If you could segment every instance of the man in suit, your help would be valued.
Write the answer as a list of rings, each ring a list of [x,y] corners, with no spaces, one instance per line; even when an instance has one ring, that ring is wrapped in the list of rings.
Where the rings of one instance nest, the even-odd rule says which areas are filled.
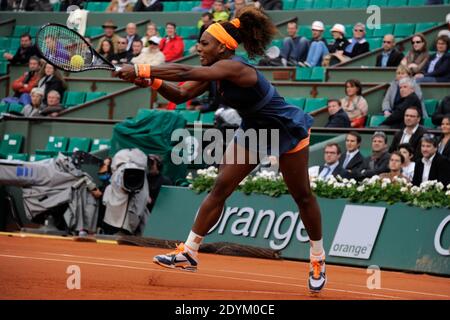
[[[328,106],[329,119],[325,127],[332,128],[350,128],[351,126],[350,120],[346,112],[342,109],[341,105],[341,101],[337,99],[330,99],[328,102],[327,106]]]
[[[319,166],[311,167],[309,171],[311,176],[316,176],[324,180],[328,180],[331,176],[335,176],[342,175],[342,168],[339,161],[339,158],[341,154],[341,150],[338,144],[334,143],[328,143],[324,149],[324,165]]]
[[[361,143],[362,139],[358,132],[352,131],[347,134],[345,144],[346,142],[346,153],[342,155],[340,162],[342,163],[343,173],[343,177],[348,178],[355,176],[359,171],[360,168],[363,164],[364,159],[359,150]]]
[[[405,126],[403,130],[399,130],[395,135],[389,149],[390,153],[397,150],[399,145],[405,143],[409,143],[414,151],[414,160],[421,159],[420,146],[420,140],[426,132],[426,130],[420,123],[421,118],[420,115],[419,107],[415,106],[411,106],[406,109],[404,117],[404,124]]]
[[[365,178],[369,178],[375,175],[380,175],[381,173],[390,172],[389,165],[390,155],[388,151],[387,138],[386,133],[378,131],[373,134],[372,139],[372,154],[368,157],[364,158],[364,161],[361,169],[359,173],[355,178],[358,180],[362,180]]]
[[[430,82],[450,82],[450,53],[448,53],[450,46],[450,40],[446,35],[442,35],[437,38],[436,42],[436,46],[437,52],[430,56],[427,63],[424,66],[420,73],[417,73],[415,76],[417,83]]]
[[[423,182],[436,180],[442,183],[446,186],[450,183],[450,163],[437,152],[438,141],[432,134],[425,134],[421,140],[421,152],[423,157],[416,162],[412,184],[419,186]]]
[[[377,56],[376,61],[376,67],[397,67],[400,63],[404,56],[403,53],[399,52],[395,47],[395,39],[392,34],[388,34],[384,36],[383,43],[383,51]]]
[[[132,52],[133,50],[132,45],[134,40],[140,40],[141,38],[137,33],[137,27],[135,23],[128,23],[126,27],[126,31],[127,47],[127,51]]]

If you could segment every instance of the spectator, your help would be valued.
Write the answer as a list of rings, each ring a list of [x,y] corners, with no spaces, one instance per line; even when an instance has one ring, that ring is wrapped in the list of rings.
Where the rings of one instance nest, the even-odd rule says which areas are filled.
[[[359,80],[351,79],[346,81],[345,85],[345,89],[346,97],[342,98],[341,102],[343,109],[347,114],[351,122],[351,127],[356,128],[364,128],[368,110],[368,106],[367,102],[362,95],[362,86]]]
[[[357,173],[363,164],[364,159],[359,149],[361,144],[362,139],[359,133],[355,131],[352,131],[347,134],[345,142],[346,146],[346,151],[345,156],[342,160],[342,168],[346,171],[346,177]]]
[[[341,165],[340,164],[339,159],[341,155],[341,149],[337,143],[328,143],[324,149],[324,161],[325,161],[324,165],[311,167],[309,171],[310,176],[316,176],[324,180],[328,180],[332,176],[336,177],[337,175],[341,176],[343,174]]]
[[[306,61],[304,64],[300,63],[300,65],[309,67],[320,66],[322,63],[322,59],[329,53],[326,40],[323,39],[324,25],[321,21],[314,21],[312,25],[312,40],[310,43],[309,49]]]
[[[236,15],[239,10],[247,5],[248,0],[235,0],[233,1],[229,1],[224,5],[232,12],[231,19],[237,18],[236,17]]]
[[[129,63],[133,57],[132,53],[127,51],[127,39],[125,38],[119,38],[117,43],[118,45],[118,49],[117,54],[115,54],[112,58],[111,62],[114,64],[118,64]]]
[[[443,156],[443,157],[449,161],[450,161],[450,114],[444,116],[442,120],[441,127],[442,133],[441,137],[439,141],[438,148],[437,152]]]
[[[137,28],[135,23],[128,23],[126,27],[126,31],[127,47],[127,51],[131,52],[132,51],[133,51],[132,47],[133,43],[135,40],[139,40],[141,39],[139,35],[137,33]]]
[[[147,51],[148,46],[149,46],[148,42],[151,37],[155,36],[159,37],[159,33],[157,29],[157,25],[155,23],[151,22],[147,24],[145,36],[141,38],[142,44],[143,42],[144,47],[143,51]]]
[[[206,12],[210,11],[213,5],[214,1],[215,0],[201,0],[201,4],[199,7],[195,7],[191,10],[193,11],[198,12]]]
[[[412,183],[417,186],[419,186],[423,182],[435,180],[444,184],[444,186],[450,183],[450,162],[445,159],[442,155],[437,152],[438,143],[434,135],[430,134],[425,134],[421,140],[421,148],[422,158],[416,162],[413,180]]]
[[[408,182],[410,181],[407,176],[406,176],[402,173],[402,169],[405,162],[405,158],[399,151],[395,151],[390,155],[388,167],[389,171],[390,172],[381,173],[380,176],[381,179],[388,179],[392,180],[390,181],[394,183],[396,178],[403,178],[407,180]]]
[[[406,66],[410,69],[413,75],[414,75],[422,70],[424,66],[427,62],[429,58],[429,56],[426,39],[423,34],[418,33],[413,36],[411,41],[412,45],[412,49],[408,53],[402,60],[401,63]]]
[[[138,0],[134,7],[134,12],[144,12],[159,11],[163,11],[163,3],[158,0]]]
[[[414,151],[412,147],[407,143],[405,144],[400,144],[398,147],[398,151],[403,155],[405,160],[402,166],[402,174],[406,177],[407,177],[409,181],[412,181],[413,179],[415,166],[415,162],[413,161],[414,155]]]
[[[39,80],[36,87],[44,90],[44,98],[42,102],[43,104],[47,104],[46,98],[48,94],[51,90],[56,90],[62,97],[67,88],[67,85],[60,71],[55,69],[50,63],[44,64],[39,73]]]
[[[324,127],[333,128],[347,128],[351,127],[351,123],[349,118],[347,114],[342,108],[341,101],[337,99],[330,99],[327,104],[328,108],[329,118],[327,123]]]
[[[280,52],[281,60],[283,66],[288,66],[286,65],[294,66],[298,65],[299,62],[304,63],[307,58],[309,46],[309,41],[304,37],[296,35],[298,30],[296,21],[292,21],[287,23],[287,31],[288,37],[283,39],[283,45]]]
[[[112,0],[106,9],[106,12],[115,13],[133,12],[133,2],[130,0]]]
[[[343,56],[345,48],[349,45],[349,41],[345,36],[345,26],[341,24],[335,24],[331,30],[332,35],[334,39],[334,42],[328,46],[330,54],[326,59],[330,62],[326,66],[333,65],[345,60]]]
[[[60,12],[67,12],[67,8],[73,5],[75,5],[81,8],[83,7],[84,0],[61,0],[60,3]]]
[[[404,129],[399,131],[395,134],[389,150],[391,152],[398,150],[398,146],[401,144],[409,143],[414,151],[414,160],[420,157],[420,140],[425,133],[426,133],[426,129],[420,124],[421,118],[420,114],[419,107],[415,106],[410,106],[405,110],[404,119]]]
[[[450,95],[444,97],[436,109],[432,116],[432,123],[437,126],[441,125],[444,116],[450,114]]]
[[[159,156],[155,155],[148,155],[148,170],[147,179],[149,186],[149,195],[150,199],[147,207],[150,213],[158,197],[161,186],[166,185],[172,185],[172,181],[167,177],[162,174],[163,164],[162,160]]]
[[[230,15],[228,11],[225,8],[224,4],[222,0],[215,0],[213,6],[212,12],[213,18],[215,22],[226,21],[228,20]]]
[[[160,51],[159,46],[159,45],[161,38],[157,37],[158,36],[154,36],[150,38],[149,43],[149,47],[147,51],[142,51],[140,55],[136,57],[134,57],[131,61],[131,63],[136,64],[148,64],[152,66],[156,66],[164,63],[165,62],[165,58],[164,54]]]
[[[137,39],[133,41],[132,46],[131,56],[131,60],[136,57],[138,57],[141,53],[143,49],[143,45],[141,41]]]
[[[450,45],[450,39],[446,36],[441,36],[437,38],[436,45],[437,52],[435,54],[431,55],[427,62],[421,71],[415,75],[417,82],[450,82],[450,54],[448,52]]]
[[[115,33],[115,29],[117,29],[117,25],[111,20],[107,20],[102,26],[102,27],[104,31],[104,36],[99,39],[98,45],[96,49],[98,53],[99,52],[101,48],[101,46],[104,40],[108,40],[112,42],[114,50],[115,50],[114,53],[117,53],[118,43],[118,41],[120,37],[116,34]]]
[[[172,22],[168,22],[166,25],[166,37],[163,38],[160,43],[160,50],[164,53],[166,62],[172,62],[182,57],[184,50],[184,43],[182,38],[176,34],[176,24]]]
[[[377,56],[376,61],[376,67],[397,67],[401,62],[404,57],[403,53],[399,52],[395,47],[396,43],[395,42],[395,38],[392,34],[388,34],[384,36],[383,43],[383,51]]]
[[[28,117],[33,117],[40,116],[40,112],[44,95],[44,90],[40,88],[33,88],[31,92],[31,104],[26,104],[22,111],[23,116]]]
[[[113,43],[108,39],[104,39],[100,44],[100,49],[98,52],[103,58],[110,62],[112,61],[115,53],[115,51]]]
[[[365,178],[369,178],[375,175],[379,175],[386,172],[389,172],[389,163],[390,155],[388,151],[387,138],[386,133],[378,131],[373,134],[372,139],[372,154],[365,158],[361,169],[359,173],[356,177],[357,180],[361,180]]]
[[[282,10],[283,5],[281,0],[257,0],[256,2],[255,0],[255,5],[257,8],[261,8],[261,7],[265,10]]]
[[[13,82],[12,87],[14,93],[13,97],[8,97],[3,99],[2,102],[11,103],[20,103],[24,105],[31,103],[30,92],[36,85],[39,79],[40,61],[38,57],[32,56],[29,60],[28,66],[28,70],[21,76]]]
[[[31,56],[33,56],[37,55],[37,51],[36,47],[32,44],[32,40],[30,35],[29,34],[25,34],[20,37],[20,46],[17,50],[15,54],[13,55],[9,53],[4,53],[3,57],[7,60],[13,65],[20,64],[24,64],[28,63]]]
[[[406,78],[399,80],[400,94],[401,98],[398,104],[394,105],[392,112],[380,125],[388,126],[392,128],[401,128],[403,124],[404,114],[406,109],[411,106],[421,106],[421,102],[417,95],[415,94],[414,89],[414,85],[411,79]],[[421,112],[420,116],[423,120],[423,113]]]
[[[412,77],[411,71],[404,65],[400,64],[397,68],[396,73],[396,78],[391,82],[389,87],[384,97],[382,104],[382,109],[383,113],[387,118],[392,112],[394,106],[400,103],[401,99],[399,85],[399,81],[404,78],[408,78]],[[422,112],[423,116],[427,116],[425,106],[422,100],[422,92],[420,87],[413,78],[411,79],[414,89],[415,93],[421,102]]]
[[[197,42],[200,42],[201,37],[204,31],[213,23],[214,23],[214,19],[213,15],[209,12],[203,12],[201,16],[201,24],[199,33],[198,37]]]
[[[353,29],[353,38],[349,40],[349,45],[345,49],[343,54],[348,58],[353,58],[360,55],[370,51],[369,44],[366,40],[365,35],[365,25],[361,23],[356,23]]]
[[[41,115],[46,116],[57,117],[59,113],[63,110],[63,108],[60,103],[61,99],[61,97],[57,90],[53,90],[48,93],[47,98],[47,103],[43,108],[41,112]]]

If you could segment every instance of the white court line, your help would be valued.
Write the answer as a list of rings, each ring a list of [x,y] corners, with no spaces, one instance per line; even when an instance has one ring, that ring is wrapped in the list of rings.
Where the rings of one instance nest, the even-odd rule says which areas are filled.
[[[158,272],[173,273],[178,273],[181,271],[176,271],[160,269],[146,268],[127,266],[122,265],[108,264],[89,262],[74,260],[63,260],[59,259],[43,258],[24,256],[6,255],[0,254],[0,257],[11,258],[26,259],[47,261],[62,262],[66,262],[100,266],[121,268],[139,270]],[[213,278],[218,278],[223,279],[244,281],[275,285],[297,287],[306,288],[306,285],[293,284],[259,280],[243,278],[230,277],[224,276],[204,274],[193,273],[189,273],[189,275],[194,276],[201,276]],[[370,293],[339,289],[327,287],[326,291],[334,291],[354,294],[361,295],[366,295],[376,297],[395,299],[402,299],[401,297]]]
[[[240,274],[253,276],[268,277],[284,279],[289,280],[302,280],[306,281],[306,277],[292,277],[276,275],[257,273],[253,272],[233,271],[228,270],[214,269],[202,268],[202,271],[218,272]],[[32,252],[37,253],[49,255],[53,255],[65,257],[94,259],[99,260],[112,261],[134,263],[138,264],[153,265],[151,262],[147,262],[139,261],[110,258],[76,255],[66,254],[46,252]],[[382,287],[378,290],[383,290],[402,293],[415,294],[434,297],[450,298],[450,296],[441,294],[415,291],[398,289]],[[335,281],[328,281],[328,284],[336,284],[355,287],[360,288],[367,288],[367,286],[355,284],[339,282]]]

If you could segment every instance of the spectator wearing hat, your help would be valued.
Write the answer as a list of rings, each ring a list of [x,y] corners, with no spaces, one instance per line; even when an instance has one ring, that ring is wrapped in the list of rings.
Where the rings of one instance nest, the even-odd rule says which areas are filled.
[[[305,62],[308,54],[309,45],[309,41],[305,37],[299,36],[297,34],[298,29],[296,21],[292,21],[287,23],[287,31],[288,37],[283,39],[283,45],[281,49],[280,55],[283,66],[291,65],[292,66],[296,66],[300,62]]]
[[[129,63],[133,57],[132,53],[128,51],[127,50],[127,39],[125,38],[119,38],[117,43],[118,48],[117,53],[113,55],[111,62],[114,64],[118,64]]]
[[[117,53],[118,44],[118,40],[120,37],[116,34],[115,33],[115,29],[117,29],[117,25],[111,20],[107,20],[102,26],[102,27],[104,31],[104,36],[100,38],[98,44],[97,49],[96,47],[97,52],[101,50],[101,46],[104,40],[108,40],[113,44],[114,52],[115,53]]]
[[[450,39],[446,36],[439,36],[436,41],[436,47],[437,51],[431,56],[421,71],[415,75],[415,78],[418,83],[427,82],[450,82],[450,54],[448,52],[450,45]]]
[[[182,57],[184,50],[184,45],[183,38],[176,34],[176,24],[172,22],[168,22],[166,25],[166,36],[161,40],[159,45],[160,49],[164,55],[166,62],[171,62]]]
[[[148,42],[149,46],[148,46],[147,50],[142,50],[141,54],[131,60],[131,63],[136,64],[148,64],[152,66],[156,66],[165,63],[165,58],[164,54],[160,51],[159,46],[161,38],[156,36],[152,36]]]
[[[115,12],[120,13],[129,12],[133,12],[133,4],[132,0],[112,0],[106,9],[106,12],[111,12],[109,13]]]
[[[321,64],[324,66],[328,66],[336,64],[344,60],[343,54],[346,47],[348,46],[349,42],[345,35],[345,26],[341,24],[335,24],[331,30],[332,35],[334,39],[334,42],[328,46],[330,54],[325,60],[329,62],[326,64]]]
[[[376,67],[397,67],[400,63],[404,56],[403,53],[399,52],[395,47],[395,37],[391,34],[386,34],[383,39],[383,51],[377,56],[376,61]]]
[[[349,58],[353,58],[362,54],[369,52],[370,48],[369,49],[369,44],[366,40],[365,35],[365,25],[362,23],[356,23],[353,29],[353,38],[349,40],[349,44],[345,49],[343,54],[347,57]]]
[[[31,103],[27,104],[22,110],[22,112],[23,116],[28,117],[35,117],[40,115],[40,111],[42,106],[42,102],[44,97],[44,89],[36,87],[32,89],[31,94]]]
[[[163,11],[163,4],[158,0],[138,0],[134,7],[134,12],[144,12],[159,11]]]
[[[126,31],[127,47],[127,51],[132,52],[133,50],[132,46],[134,41],[136,40],[140,40],[141,38],[137,33],[137,27],[135,23],[128,23],[126,27]]]
[[[320,21],[314,21],[312,25],[312,42],[311,40],[306,62],[304,65],[309,67],[320,66],[324,57],[329,53],[326,40],[324,38],[323,40],[324,24]]]

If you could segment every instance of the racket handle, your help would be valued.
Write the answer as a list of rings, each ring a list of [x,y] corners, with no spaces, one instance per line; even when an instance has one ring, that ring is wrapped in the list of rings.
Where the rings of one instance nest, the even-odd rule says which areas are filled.
[[[122,68],[122,67],[115,65],[117,66],[114,66],[116,72],[119,72]]]

